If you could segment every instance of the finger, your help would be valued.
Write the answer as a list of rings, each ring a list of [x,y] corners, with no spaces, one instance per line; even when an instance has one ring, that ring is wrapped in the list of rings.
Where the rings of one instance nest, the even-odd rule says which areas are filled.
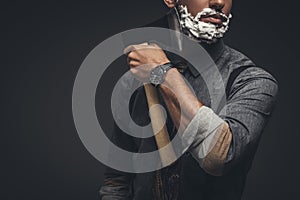
[[[147,42],[143,42],[145,43],[137,44],[142,46],[145,45],[143,46],[147,45],[146,46],[150,44]]]
[[[148,42],[144,42],[144,43],[134,45],[130,45],[123,50],[123,53],[126,54],[130,53],[131,52],[139,49],[146,48],[148,46]]]
[[[128,55],[128,57],[129,59],[138,60],[138,56],[135,51],[131,51]]]
[[[149,44],[148,42],[144,42],[144,43],[133,45],[131,45],[125,48],[123,52],[125,53],[123,54],[127,54],[131,52],[143,49],[147,49],[155,47],[150,45]]]
[[[163,45],[161,43],[155,40],[151,40],[147,43],[153,47],[156,47],[161,48],[160,45]]]
[[[135,50],[135,45],[131,45],[127,47],[123,50],[123,53],[127,55],[129,53]]]
[[[135,60],[130,60],[129,63],[130,67],[136,67],[140,65],[140,62],[139,62]]]

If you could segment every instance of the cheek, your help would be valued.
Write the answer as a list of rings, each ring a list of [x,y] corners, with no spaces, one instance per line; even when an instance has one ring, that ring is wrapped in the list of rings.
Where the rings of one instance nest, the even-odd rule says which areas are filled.
[[[186,5],[188,9],[189,13],[191,13],[194,17],[205,8],[209,7],[209,1],[205,1],[201,0],[203,1],[188,0],[184,0],[180,2],[182,2],[182,5]]]
[[[228,16],[230,14],[232,6],[232,0],[228,0],[227,2],[226,0],[226,3],[223,9],[222,8],[223,13],[227,15]]]

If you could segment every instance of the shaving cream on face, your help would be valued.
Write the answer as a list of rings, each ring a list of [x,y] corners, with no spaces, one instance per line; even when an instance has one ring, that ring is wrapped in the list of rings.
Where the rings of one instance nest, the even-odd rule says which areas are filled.
[[[179,15],[179,21],[182,27],[182,28],[187,30],[190,36],[191,36],[195,39],[200,41],[201,42],[212,43],[216,42],[219,38],[222,38],[227,31],[229,27],[230,17],[231,19],[232,15],[227,16],[223,13],[217,12],[216,10],[209,8],[205,8],[194,17],[188,11],[187,7],[183,5],[178,5],[177,7]],[[218,25],[201,21],[202,16],[203,17],[215,15],[216,14],[218,14],[225,19],[227,19],[220,25]]]

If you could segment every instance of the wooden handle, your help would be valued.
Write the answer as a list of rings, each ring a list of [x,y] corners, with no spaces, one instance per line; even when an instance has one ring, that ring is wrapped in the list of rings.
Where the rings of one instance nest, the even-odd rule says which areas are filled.
[[[170,140],[169,135],[166,128],[164,114],[160,106],[156,106],[161,104],[159,102],[156,88],[153,85],[149,84],[144,84],[145,91],[147,99],[152,126],[155,138],[158,148],[161,160],[164,167],[169,165],[175,161],[176,161],[176,155],[173,149],[172,145],[169,145],[169,148],[164,148],[164,150],[161,149],[170,143]]]

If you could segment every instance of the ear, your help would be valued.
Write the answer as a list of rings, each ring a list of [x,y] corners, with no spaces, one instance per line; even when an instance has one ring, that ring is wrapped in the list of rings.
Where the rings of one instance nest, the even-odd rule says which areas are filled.
[[[164,0],[165,4],[170,8],[174,8],[175,6],[175,2],[178,0]]]

